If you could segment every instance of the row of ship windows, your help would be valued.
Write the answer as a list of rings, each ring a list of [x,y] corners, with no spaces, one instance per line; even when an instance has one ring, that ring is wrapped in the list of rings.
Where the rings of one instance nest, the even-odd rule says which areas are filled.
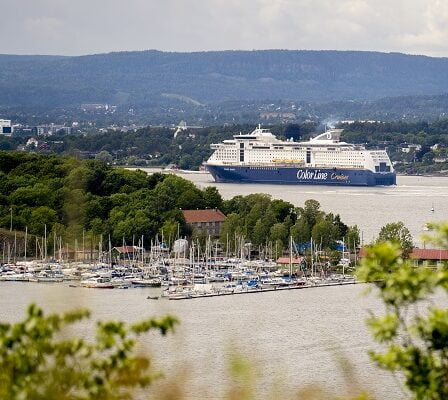
[[[355,162],[364,161],[362,160],[349,158],[347,159],[330,159],[332,160],[324,159],[316,159],[313,161],[318,162],[324,162],[332,164],[342,163],[347,164],[352,164]],[[256,162],[270,162],[274,161],[272,157],[249,157],[251,156],[245,158],[249,161],[250,160]],[[236,159],[236,154],[232,157],[218,156],[217,159]]]
[[[318,161],[338,162],[343,161],[347,162],[348,161],[352,162],[359,161],[366,161],[357,157],[314,157],[315,160]],[[248,158],[268,160],[273,159],[274,155],[269,155],[257,156],[246,154],[247,159]],[[286,158],[291,157],[295,159],[305,158],[300,156],[294,155],[289,155],[279,154],[275,156],[275,158]],[[233,158],[237,156],[237,154],[216,154],[217,158]]]
[[[276,153],[280,152],[277,150],[282,150],[284,149],[268,148],[246,148],[245,150],[250,152],[254,152],[258,151],[263,153],[267,151],[275,151]],[[291,153],[305,153],[305,149],[288,149],[283,152]],[[363,155],[363,153],[362,152],[354,151],[340,151],[339,154],[358,154]],[[318,153],[331,154],[336,152],[330,152],[323,150],[314,150],[313,153]],[[221,148],[217,150],[220,151],[237,151],[237,148]],[[374,156],[384,156],[384,154],[371,154]]]
[[[366,159],[358,155],[354,156],[346,154],[331,155],[325,154],[326,155],[319,154],[315,154],[314,157],[317,160],[348,160],[352,161],[356,160],[360,160],[364,161]],[[292,152],[280,152],[282,153],[277,152],[273,153],[263,154],[254,155],[249,152],[246,152],[246,156],[266,159],[270,157],[302,157],[305,155],[301,154]],[[237,151],[225,152],[220,151],[216,153],[216,156],[221,157],[226,157],[237,156]]]
[[[271,157],[291,157],[295,158],[299,157],[305,157],[301,154],[291,154],[283,153],[271,154],[273,153],[259,155],[255,155],[248,153],[244,153],[249,157],[263,158],[265,159]],[[360,160],[364,161],[365,159],[360,157],[344,156],[345,157],[339,156],[322,156],[316,155],[313,157],[317,160]],[[224,157],[236,156],[237,152],[232,153],[218,153],[217,156]]]
[[[252,151],[256,151],[265,152],[274,150],[277,154],[279,149],[280,150],[285,150],[282,148],[277,148],[273,147],[275,148],[244,148],[245,150],[250,152]],[[302,148],[300,149],[286,149],[287,154],[288,153],[305,153],[306,149]],[[359,154],[363,155],[363,153],[358,151],[348,151],[343,149],[337,152],[340,154]],[[314,149],[313,153],[322,153],[326,154],[331,153],[329,154],[334,153],[334,151],[330,151],[318,149]],[[228,148],[221,148],[217,150],[219,151],[236,151],[236,147],[235,149],[230,148],[226,147]],[[373,153],[372,155],[377,156],[382,156],[385,154],[377,154]]]

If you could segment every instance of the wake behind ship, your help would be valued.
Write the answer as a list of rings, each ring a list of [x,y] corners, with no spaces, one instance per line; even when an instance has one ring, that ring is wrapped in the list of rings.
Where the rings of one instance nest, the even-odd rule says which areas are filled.
[[[259,126],[252,133],[235,135],[232,140],[225,140],[219,144],[212,144],[211,148],[215,150],[205,165],[214,178],[216,182],[229,182],[294,184],[309,184],[355,186],[396,185],[396,176],[392,164],[385,150],[367,150],[362,146],[345,143],[340,141],[341,129],[332,129],[315,137],[306,142],[282,141],[278,139],[267,129],[263,129]]]

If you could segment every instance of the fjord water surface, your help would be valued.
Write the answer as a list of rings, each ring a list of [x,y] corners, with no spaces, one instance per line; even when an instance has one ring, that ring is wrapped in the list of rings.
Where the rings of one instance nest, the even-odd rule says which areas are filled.
[[[401,399],[402,393],[398,384],[389,373],[377,369],[369,359],[366,351],[375,347],[364,322],[369,310],[382,314],[382,306],[373,296],[363,297],[366,285],[356,285],[276,292],[175,301],[145,299],[150,294],[160,293],[158,289],[101,290],[81,288],[71,288],[66,284],[46,284],[11,282],[0,282],[0,293],[2,300],[0,311],[0,321],[13,321],[23,317],[27,303],[35,302],[49,311],[60,311],[78,307],[86,307],[93,311],[93,319],[136,321],[146,317],[168,313],[176,315],[182,321],[175,334],[162,338],[155,333],[144,338],[145,349],[154,355],[155,365],[169,377],[180,371],[187,372],[191,397],[200,399],[215,398],[227,388],[229,358],[235,350],[254,364],[259,377],[257,389],[260,393],[269,391],[273,383],[295,387],[316,383],[325,387],[335,393],[344,393],[347,387],[356,384],[377,395],[378,399]],[[347,359],[352,365],[355,372],[344,379],[342,374],[341,357]],[[78,333],[90,337],[93,326],[79,323],[74,329]]]

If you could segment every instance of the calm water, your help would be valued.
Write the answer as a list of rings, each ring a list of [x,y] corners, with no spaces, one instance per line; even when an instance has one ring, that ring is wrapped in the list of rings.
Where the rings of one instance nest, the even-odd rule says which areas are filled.
[[[253,193],[268,193],[274,198],[286,200],[297,206],[303,206],[306,199],[314,199],[319,201],[324,211],[340,214],[344,222],[350,225],[357,224],[361,229],[365,243],[371,242],[378,234],[381,227],[390,222],[403,221],[410,230],[417,245],[423,247],[424,243],[420,239],[426,222],[448,221],[448,178],[440,177],[419,177],[401,176],[397,177],[397,186],[391,187],[335,187],[312,185],[283,185],[215,183],[210,174],[183,174],[179,175],[190,180],[200,187],[215,185],[226,200],[237,195],[247,195]],[[433,206],[435,211],[431,212]]]
[[[364,323],[368,310],[381,312],[381,305],[373,296],[363,297],[366,285],[322,288],[182,301],[147,300],[146,295],[155,293],[158,289],[100,290],[80,288],[69,288],[67,284],[46,284],[11,282],[0,282],[0,292],[2,303],[0,310],[0,320],[14,320],[21,317],[27,304],[34,301],[48,310],[59,311],[80,306],[88,307],[93,311],[94,319],[120,319],[128,321],[135,321],[148,316],[171,313],[179,317],[181,324],[175,335],[162,339],[155,335],[146,338],[145,346],[155,357],[158,367],[168,374],[192,367],[189,379],[199,388],[193,398],[216,398],[225,388],[226,371],[230,354],[236,349],[253,362],[260,377],[260,391],[266,390],[271,382],[280,382],[293,387],[317,382],[340,394],[347,387],[341,374],[338,353],[349,360],[356,369],[356,375],[349,378],[350,383],[357,381],[365,388],[376,394],[378,399],[400,399],[402,394],[394,379],[388,374],[377,369],[371,362],[365,352],[374,347]],[[77,327],[78,331],[89,336],[89,326],[82,325]]]

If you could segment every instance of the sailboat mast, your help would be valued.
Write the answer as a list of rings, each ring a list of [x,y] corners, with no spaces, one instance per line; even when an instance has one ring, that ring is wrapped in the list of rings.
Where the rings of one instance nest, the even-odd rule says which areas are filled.
[[[26,263],[27,260],[27,241],[28,229],[26,225],[25,230],[25,236],[24,253],[24,257]]]
[[[289,251],[289,277],[291,280],[292,276],[292,236],[290,236]]]
[[[45,241],[44,246],[44,261],[47,262],[47,228],[45,223],[44,230],[44,237]]]
[[[311,236],[311,276],[314,277],[314,267],[313,250],[313,240]]]

